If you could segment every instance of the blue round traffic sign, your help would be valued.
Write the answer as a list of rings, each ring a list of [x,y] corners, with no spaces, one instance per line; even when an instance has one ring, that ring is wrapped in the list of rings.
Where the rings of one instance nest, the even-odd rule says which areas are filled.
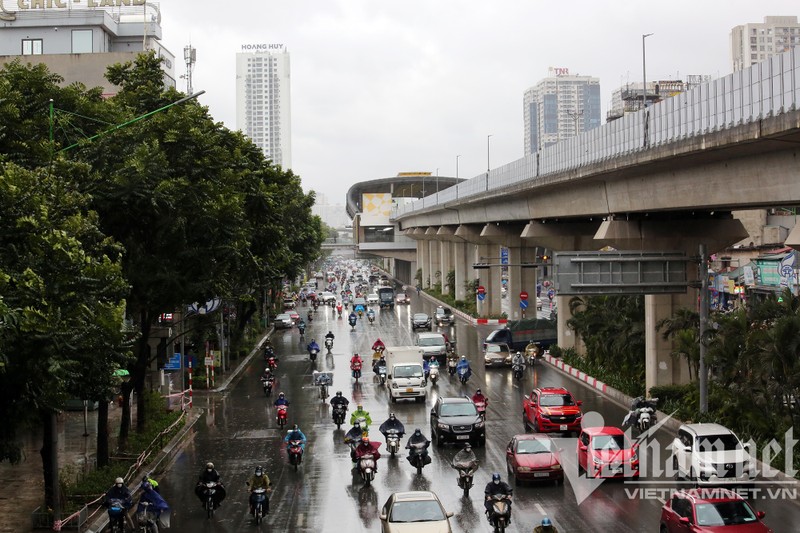
[[[484,301],[486,297],[486,294],[484,293],[478,293],[477,296],[479,301]]]
[[[521,309],[526,309],[528,306],[528,301],[526,300],[520,300],[520,304],[519,304]]]

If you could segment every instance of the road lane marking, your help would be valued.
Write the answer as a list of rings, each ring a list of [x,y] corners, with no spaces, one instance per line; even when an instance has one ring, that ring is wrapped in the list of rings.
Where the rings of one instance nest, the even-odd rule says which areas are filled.
[[[537,503],[536,502],[535,506],[538,512],[543,515],[546,516],[547,514],[541,504]]]

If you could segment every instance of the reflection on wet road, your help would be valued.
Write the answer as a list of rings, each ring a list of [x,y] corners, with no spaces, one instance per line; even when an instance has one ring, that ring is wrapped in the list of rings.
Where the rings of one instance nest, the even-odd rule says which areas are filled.
[[[349,359],[355,350],[369,361],[371,344],[379,337],[388,345],[413,345],[409,315],[419,311],[432,312],[432,306],[412,295],[412,305],[380,311],[374,325],[360,320],[355,332],[329,308],[320,308],[302,340],[296,329],[279,331],[271,338],[280,359],[273,398],[265,398],[258,377],[263,369],[262,358],[256,357],[224,395],[195,395],[195,405],[208,411],[161,481],[162,492],[173,507],[173,531],[228,532],[256,529],[275,531],[380,531],[379,510],[394,491],[435,490],[447,510],[456,513],[451,520],[455,532],[490,531],[483,511],[482,490],[496,470],[506,479],[506,445],[514,434],[522,433],[521,406],[522,396],[537,386],[567,386],[584,404],[584,410],[604,414],[607,425],[620,425],[626,410],[542,364],[528,370],[522,384],[512,381],[509,369],[484,370],[480,356],[480,343],[490,328],[476,329],[462,322],[443,330],[457,340],[458,353],[469,356],[475,373],[465,387],[448,376],[444,366],[439,383],[430,387],[426,405],[403,401],[393,405],[367,366],[359,384],[350,378]],[[437,396],[471,395],[479,386],[490,400],[487,416],[487,447],[475,449],[481,465],[469,498],[463,498],[449,461],[458,450],[454,446],[431,447],[433,462],[418,476],[403,452],[390,459],[383,445],[374,486],[367,487],[352,473],[349,449],[342,441],[349,424],[338,431],[332,422],[329,404],[321,401],[310,377],[314,369],[334,372],[332,394],[339,389],[351,400],[351,410],[361,402],[373,418],[372,440],[384,441],[377,428],[393,410],[409,434],[419,427],[430,438],[429,411]],[[510,531],[527,533],[547,515],[563,531],[609,531],[624,532],[657,531],[662,500],[630,497],[632,487],[622,482],[604,482],[579,505],[569,479],[562,487],[552,484],[516,487]],[[288,464],[282,433],[276,426],[272,403],[278,391],[284,391],[289,401],[289,427],[296,422],[309,438],[304,460],[297,470]],[[204,462],[213,460],[228,489],[228,497],[213,519],[207,519],[192,490]],[[257,527],[248,516],[246,482],[256,465],[263,465],[272,482],[271,514]],[[777,531],[787,530],[774,524],[800,524],[798,507],[788,502],[756,502],[755,508],[768,511],[766,520]],[[329,330],[336,335],[332,356],[322,353],[312,365],[303,347],[313,338],[320,342]],[[562,440],[564,462],[574,464],[575,440]],[[660,431],[658,439],[667,445],[672,436]]]

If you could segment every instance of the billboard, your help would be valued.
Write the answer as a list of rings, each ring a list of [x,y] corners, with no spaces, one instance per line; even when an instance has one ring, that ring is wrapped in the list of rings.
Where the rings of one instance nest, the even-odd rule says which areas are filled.
[[[362,228],[369,225],[379,225],[386,226],[391,225],[389,220],[392,213],[392,193],[363,193],[362,196],[361,220],[360,224]]]

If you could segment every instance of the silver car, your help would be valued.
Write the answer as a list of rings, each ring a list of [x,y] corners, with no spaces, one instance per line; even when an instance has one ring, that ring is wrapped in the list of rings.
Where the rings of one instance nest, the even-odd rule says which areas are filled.
[[[294,322],[289,313],[281,313],[276,316],[274,321],[274,325],[275,329],[289,329],[294,326]]]
[[[452,533],[449,518],[453,516],[453,512],[446,512],[439,499],[435,493],[428,491],[411,491],[407,492],[397,492],[391,495],[382,508],[380,515],[382,533]]]
[[[512,354],[507,344],[503,343],[486,343],[484,356],[485,360],[485,366],[511,366]]]

